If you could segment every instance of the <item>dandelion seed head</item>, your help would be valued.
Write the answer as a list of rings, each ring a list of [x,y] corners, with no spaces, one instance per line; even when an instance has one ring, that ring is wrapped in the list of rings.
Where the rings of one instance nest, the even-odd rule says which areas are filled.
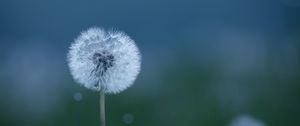
[[[98,91],[102,88],[104,88],[105,93],[118,93],[126,89],[133,84],[140,70],[141,61],[141,57],[138,49],[133,40],[123,32],[115,31],[106,31],[102,29],[97,27],[93,27],[81,33],[79,37],[75,39],[70,48],[68,55],[68,61],[70,70],[73,77],[78,83],[87,88]]]
[[[264,123],[248,115],[241,115],[239,116],[233,120],[232,121],[230,125],[228,126],[266,126]]]

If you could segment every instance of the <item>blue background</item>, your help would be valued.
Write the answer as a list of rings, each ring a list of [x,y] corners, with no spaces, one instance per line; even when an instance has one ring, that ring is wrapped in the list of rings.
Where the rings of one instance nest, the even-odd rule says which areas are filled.
[[[134,85],[120,94],[107,96],[107,126],[200,126],[217,126],[228,125],[235,118],[241,115],[248,115],[270,126],[293,126],[300,125],[300,68],[300,1],[296,0],[155,0],[143,1],[139,0],[15,0],[0,0],[0,126],[84,126],[99,125],[98,93],[84,88],[75,83],[69,72],[66,60],[66,56],[70,43],[83,31],[95,25],[107,29],[114,28],[124,31],[135,40],[142,54],[142,70]]]

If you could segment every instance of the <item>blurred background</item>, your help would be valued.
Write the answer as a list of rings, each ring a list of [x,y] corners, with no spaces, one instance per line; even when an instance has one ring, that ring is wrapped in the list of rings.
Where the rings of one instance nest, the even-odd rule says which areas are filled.
[[[93,26],[98,26],[107,29],[114,28],[124,31],[135,40],[142,54],[142,70],[134,85],[120,94],[106,96],[107,126],[293,126],[300,125],[300,8],[300,0],[150,0],[146,1],[136,0],[5,0],[0,0],[0,126],[95,126],[99,125],[98,93],[84,88],[75,83],[70,74],[66,60],[66,55],[71,42],[83,31]]]

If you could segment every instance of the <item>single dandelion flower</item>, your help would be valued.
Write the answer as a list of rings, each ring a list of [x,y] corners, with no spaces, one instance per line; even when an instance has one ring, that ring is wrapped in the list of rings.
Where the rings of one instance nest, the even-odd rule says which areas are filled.
[[[68,55],[68,59],[69,67],[74,79],[81,85],[85,87],[96,91],[100,91],[100,103],[101,125],[104,126],[105,125],[104,100],[104,94],[114,94],[119,93],[132,85],[140,71],[141,61],[141,57],[138,49],[133,40],[123,32],[115,31],[106,31],[100,28],[94,27],[81,33],[79,37],[75,39],[70,48]]]
[[[232,121],[229,126],[266,126],[266,124],[265,124],[259,120],[256,119],[248,115],[241,115],[237,117],[233,120]]]

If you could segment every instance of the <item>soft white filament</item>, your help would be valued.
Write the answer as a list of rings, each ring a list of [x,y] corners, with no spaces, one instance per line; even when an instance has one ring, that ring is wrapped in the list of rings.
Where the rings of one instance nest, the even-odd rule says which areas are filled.
[[[233,120],[232,121],[230,125],[228,126],[266,126],[264,123],[259,120],[256,119],[248,115],[241,115],[239,116]]]
[[[133,84],[140,70],[141,61],[141,57],[138,49],[133,40],[123,32],[115,31],[105,31],[101,28],[93,27],[81,33],[81,34],[72,44],[69,51],[68,56],[68,60],[71,73],[76,81],[80,84],[87,88],[99,91],[101,87],[104,88],[105,93],[118,93],[124,90]],[[103,66],[103,63],[99,65],[95,64],[95,58],[92,57],[96,54],[103,55],[108,55],[112,57],[110,62],[112,64],[109,66],[107,61]],[[104,68],[105,65],[109,67]]]

